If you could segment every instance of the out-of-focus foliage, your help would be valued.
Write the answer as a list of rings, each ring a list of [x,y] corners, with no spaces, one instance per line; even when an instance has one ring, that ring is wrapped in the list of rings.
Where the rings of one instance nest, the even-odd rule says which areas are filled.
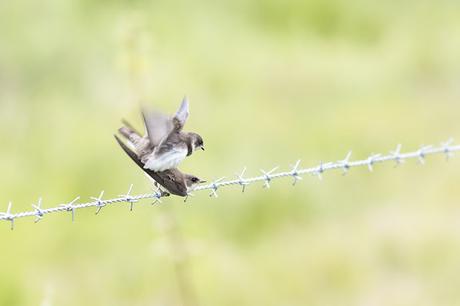
[[[249,175],[278,164],[286,167],[300,157],[305,165],[342,158],[350,148],[356,158],[391,149],[400,142],[408,149],[454,136],[460,139],[460,7],[458,1],[271,0],[263,1],[17,1],[0,1],[0,170],[0,205],[4,210],[11,199],[15,211],[28,209],[42,195],[46,206],[72,200],[77,194],[85,199],[106,189],[106,195],[119,195],[133,182],[137,192],[147,192],[150,187],[141,172],[118,148],[112,137],[123,116],[140,127],[139,108],[141,101],[173,113],[185,93],[191,99],[191,115],[186,128],[203,134],[207,151],[194,154],[181,165],[183,170],[211,180],[249,167]],[[460,161],[432,157],[424,167],[411,163],[394,170],[390,165],[376,167],[375,173],[354,169],[347,177],[328,173],[323,182],[308,177],[292,189],[289,182],[276,182],[269,191],[251,185],[243,196],[238,189],[221,191],[218,200],[199,194],[185,206],[180,198],[168,198],[162,206],[138,205],[132,213],[123,205],[104,210],[96,217],[93,211],[78,211],[75,224],[71,224],[69,215],[53,215],[38,224],[21,219],[12,233],[7,223],[0,223],[1,243],[0,305],[180,305],[182,301],[174,265],[181,247],[173,247],[168,230],[174,217],[188,250],[186,289],[194,292],[200,305],[459,305],[460,225],[459,197]],[[187,305],[191,305],[192,294],[186,294]]]

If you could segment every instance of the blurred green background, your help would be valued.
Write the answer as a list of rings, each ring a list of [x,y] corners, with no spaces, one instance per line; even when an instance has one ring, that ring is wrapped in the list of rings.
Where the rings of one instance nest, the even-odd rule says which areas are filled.
[[[191,100],[191,114],[186,129],[199,132],[205,139],[206,151],[196,153],[182,164],[183,170],[209,180],[232,175],[247,166],[249,176],[279,164],[284,169],[300,157],[304,166],[340,159],[352,148],[354,158],[363,158],[374,152],[386,152],[402,142],[404,150],[413,150],[424,144],[438,143],[452,136],[460,139],[460,6],[458,1],[271,0],[263,1],[21,1],[0,1],[0,206],[3,211],[11,199],[14,211],[29,210],[41,195],[45,208],[81,196],[83,201],[105,189],[107,197],[122,194],[133,182],[135,193],[147,193],[152,188],[139,169],[123,154],[112,137],[124,117],[140,126],[139,105],[143,101],[172,114],[186,93]],[[17,220],[15,231],[10,231],[8,222],[0,222],[0,305],[367,305],[460,305],[460,260],[460,158],[447,162],[440,156],[428,158],[425,167],[411,161],[396,169],[390,164],[378,165],[372,175],[365,169],[354,169],[346,176],[330,172],[321,181],[308,176],[293,189],[289,180],[275,181],[270,191],[252,184],[243,195],[238,188],[221,189],[219,199],[211,199],[203,191],[185,205],[180,198],[168,198],[158,207],[142,201],[131,213],[126,203],[105,209],[96,217],[92,209],[78,211],[73,225],[68,214],[55,214],[34,225],[33,218]]]

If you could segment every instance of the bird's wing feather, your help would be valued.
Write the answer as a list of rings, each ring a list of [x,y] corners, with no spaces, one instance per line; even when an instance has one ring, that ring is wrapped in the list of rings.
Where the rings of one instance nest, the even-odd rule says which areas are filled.
[[[124,126],[119,129],[120,134],[125,137],[128,141],[128,145],[133,149],[139,158],[143,161],[143,156],[150,154],[152,151],[150,143],[150,139],[147,137],[142,137],[140,133],[126,120],[122,120]]]
[[[151,143],[151,146],[154,147],[158,146],[164,138],[165,139],[173,131],[174,125],[171,119],[164,115],[158,112],[150,111],[143,110],[142,112],[147,133]]]
[[[173,118],[174,128],[175,130],[180,131],[182,130],[184,126],[189,115],[189,104],[188,99],[189,98],[185,97],[183,99],[180,107]]]
[[[143,164],[135,152],[130,149],[118,136],[114,135],[115,138],[118,143],[125,152],[139,167],[143,168]]]
[[[188,189],[185,183],[184,176],[184,174],[180,172],[177,168],[171,168],[173,169],[166,170],[160,173],[164,175],[167,175],[168,179],[164,181],[167,183],[168,187],[165,187],[169,190],[168,188],[172,189],[176,192],[172,194],[174,194],[182,196],[187,196],[188,192],[187,191]],[[176,179],[180,177],[180,180]]]

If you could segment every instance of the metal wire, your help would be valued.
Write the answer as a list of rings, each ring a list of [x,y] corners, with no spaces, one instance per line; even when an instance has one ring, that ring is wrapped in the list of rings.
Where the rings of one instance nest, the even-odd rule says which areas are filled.
[[[295,163],[289,171],[277,172],[278,166],[269,171],[261,170],[262,175],[249,178],[244,178],[246,168],[240,173],[235,176],[238,178],[231,180],[224,180],[224,177],[218,179],[209,184],[196,187],[191,191],[195,192],[209,190],[210,192],[209,196],[217,198],[219,188],[235,185],[241,186],[243,193],[248,185],[258,182],[263,182],[263,187],[267,189],[270,188],[272,181],[284,177],[289,177],[293,179],[293,186],[302,179],[302,175],[311,174],[317,176],[320,180],[325,171],[341,169],[345,175],[351,168],[364,166],[368,167],[369,171],[373,171],[375,164],[387,162],[394,162],[397,166],[409,159],[417,159],[420,164],[425,164],[425,160],[428,155],[444,154],[447,160],[452,157],[454,152],[460,151],[460,145],[453,145],[453,140],[450,139],[438,146],[422,146],[416,151],[401,153],[401,145],[397,145],[396,149],[385,155],[379,154],[372,154],[367,158],[362,160],[350,161],[352,151],[350,151],[343,160],[325,163],[321,162],[316,166],[308,168],[300,168],[300,159]],[[33,210],[22,212],[12,213],[12,203],[9,202],[6,212],[0,212],[0,221],[7,221],[11,223],[11,229],[14,229],[14,223],[16,219],[28,217],[35,217],[35,222],[42,220],[45,215],[60,212],[69,212],[73,222],[75,219],[75,214],[76,210],[92,207],[96,207],[96,214],[99,214],[102,209],[109,205],[119,203],[128,203],[131,211],[135,202],[146,199],[154,199],[153,204],[160,202],[163,195],[160,190],[150,193],[135,195],[131,195],[133,185],[131,185],[126,194],[110,199],[103,199],[104,191],[101,192],[98,197],[91,197],[92,201],[85,203],[76,203],[80,198],[79,196],[70,202],[49,208],[42,208],[42,199],[40,198],[37,203],[32,205]],[[185,201],[194,194],[189,193]]]

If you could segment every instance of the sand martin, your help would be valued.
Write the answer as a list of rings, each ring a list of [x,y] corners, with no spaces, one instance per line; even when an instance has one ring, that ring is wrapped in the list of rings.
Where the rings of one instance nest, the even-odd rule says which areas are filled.
[[[133,161],[149,175],[153,179],[162,186],[169,192],[175,195],[184,197],[187,196],[188,192],[194,188],[198,184],[206,182],[193,175],[183,173],[176,168],[174,168],[158,172],[145,168],[143,163],[137,154],[133,151],[115,135],[117,141],[121,147]],[[135,138],[136,133],[140,140],[142,137],[129,127],[124,127],[125,131],[129,131],[132,133],[130,138]],[[133,140],[129,139],[131,142]]]
[[[189,103],[186,97],[182,101],[180,108],[174,116],[170,117],[158,112],[144,109],[142,113],[146,130],[146,135],[140,139],[134,141],[127,137],[134,145],[136,153],[142,162],[144,168],[157,172],[177,167],[186,157],[191,155],[195,150],[200,149],[204,150],[203,140],[201,136],[192,132],[184,132],[183,128],[189,115]],[[122,127],[119,131],[126,136]]]

